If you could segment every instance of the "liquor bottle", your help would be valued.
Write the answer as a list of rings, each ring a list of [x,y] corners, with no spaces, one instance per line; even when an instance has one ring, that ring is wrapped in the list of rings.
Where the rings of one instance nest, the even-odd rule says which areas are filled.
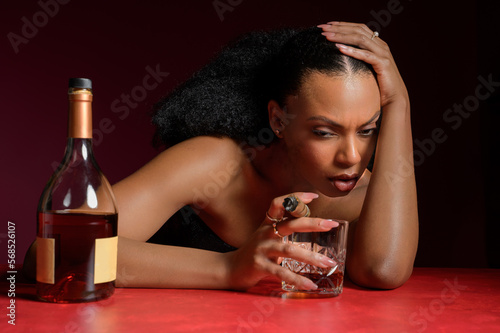
[[[92,147],[92,80],[81,78],[69,79],[69,113],[67,145],[62,162],[49,180],[43,191],[38,204],[36,286],[38,298],[47,302],[64,303],[94,301],[110,297],[114,292],[114,282],[116,278],[117,254],[117,222],[118,216],[114,196],[110,185],[95,160]]]

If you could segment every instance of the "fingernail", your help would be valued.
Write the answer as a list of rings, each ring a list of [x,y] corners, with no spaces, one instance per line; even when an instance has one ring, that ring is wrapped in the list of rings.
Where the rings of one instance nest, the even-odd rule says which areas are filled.
[[[324,229],[329,230],[335,227],[338,227],[339,225],[339,223],[335,221],[328,219],[327,220],[323,220],[320,222],[320,226]]]
[[[318,289],[318,286],[314,283],[311,281],[310,280],[306,281],[303,285],[304,289],[307,290],[314,290]]]
[[[321,34],[327,37],[334,37],[335,35],[335,33],[333,32],[322,32]]]
[[[343,44],[335,43],[335,46],[339,48],[340,49],[347,50],[348,48],[347,46]]]
[[[321,263],[327,267],[333,267],[337,265],[337,262],[336,262],[332,259],[328,257],[324,256],[322,256],[321,260],[320,258]]]
[[[306,192],[301,195],[301,198],[305,200],[310,199],[315,199],[319,197],[320,196],[316,193],[308,192]]]

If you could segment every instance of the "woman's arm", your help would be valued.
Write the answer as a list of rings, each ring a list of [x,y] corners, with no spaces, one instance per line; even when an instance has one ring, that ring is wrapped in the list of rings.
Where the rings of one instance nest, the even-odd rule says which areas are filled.
[[[395,288],[404,283],[411,274],[418,244],[418,222],[417,199],[413,160],[413,149],[411,129],[410,104],[406,88],[386,43],[377,37],[372,38],[373,32],[364,25],[340,22],[331,22],[331,24],[321,26],[326,37],[333,42],[342,43],[339,48],[343,53],[371,64],[376,72],[381,95],[381,106],[383,111],[372,175],[362,210],[359,219],[353,224],[351,244],[347,263],[348,272],[351,279],[360,285],[377,288]],[[357,45],[360,49],[342,45],[344,44]]]
[[[229,289],[230,285],[227,278],[229,276],[226,254],[196,249],[154,244],[122,237],[120,236],[118,250],[118,264],[116,286],[121,287],[168,288]]]
[[[236,164],[241,157],[237,145],[229,139],[220,139],[208,137],[197,137],[177,145],[163,152],[138,171],[113,186],[113,190],[117,201],[119,216],[118,231],[119,237],[117,285],[134,287],[227,288],[224,256],[219,253],[202,250],[146,243],[149,238],[178,210],[184,206],[193,203],[196,199],[205,200],[205,198],[197,198],[194,189],[202,189],[205,184],[211,181],[209,174],[216,171],[223,170],[231,163]],[[219,191],[224,191],[223,184]],[[230,186],[229,180],[226,186]]]
[[[119,233],[117,285],[125,287],[232,289],[244,290],[253,286],[265,276],[274,276],[306,289],[317,287],[309,280],[294,273],[275,263],[278,257],[287,257],[325,268],[335,264],[325,256],[285,244],[274,234],[272,225],[266,219],[261,225],[238,250],[227,253],[220,253],[196,249],[146,243],[147,239],[176,211],[184,205],[195,203],[194,189],[202,189],[212,180],[210,174],[226,170],[229,165],[236,166],[247,158],[232,140],[203,137],[198,137],[184,142],[164,152],[137,172],[114,186],[113,190],[117,199],[119,214]],[[281,231],[290,234],[295,231],[326,231],[335,226],[332,222],[309,218],[299,218],[284,224]],[[230,179],[220,186],[220,195],[212,200],[220,200],[234,179]],[[285,197],[280,197],[271,202],[271,209],[279,209]],[[295,194],[306,203],[312,200],[306,193]],[[238,178],[238,173],[233,171],[227,174]],[[207,202],[210,198],[197,198]]]
[[[300,288],[309,290],[318,288],[313,282],[306,278],[290,271],[277,263],[280,257],[289,257],[306,263],[324,268],[338,265],[326,256],[285,243],[276,235],[270,222],[265,220],[248,241],[238,250],[226,253],[219,253],[203,250],[146,243],[121,237],[119,242],[117,286],[122,287],[181,288],[224,289],[245,290],[253,286],[263,278],[267,276],[274,276],[293,284]],[[280,233],[287,235],[296,232],[327,231],[339,224],[333,221],[316,218],[299,218],[280,223]],[[285,196],[274,199],[269,210],[277,216]],[[312,198],[310,193],[294,193],[305,202],[310,202]]]

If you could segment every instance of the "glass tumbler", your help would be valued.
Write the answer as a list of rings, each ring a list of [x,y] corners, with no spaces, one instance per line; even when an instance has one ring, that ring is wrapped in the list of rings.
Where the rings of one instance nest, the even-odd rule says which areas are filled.
[[[329,268],[322,268],[308,264],[289,258],[284,258],[282,262],[282,266],[289,269],[293,272],[306,277],[313,281],[319,288],[315,290],[299,290],[293,285],[289,284],[284,281],[282,283],[282,290],[289,292],[296,292],[307,295],[337,296],[342,293],[343,286],[348,228],[349,222],[341,220],[335,220],[340,225],[326,232],[316,232],[294,233],[288,236],[284,237],[283,241],[289,243],[297,245],[301,247],[324,255],[330,258],[338,264]]]

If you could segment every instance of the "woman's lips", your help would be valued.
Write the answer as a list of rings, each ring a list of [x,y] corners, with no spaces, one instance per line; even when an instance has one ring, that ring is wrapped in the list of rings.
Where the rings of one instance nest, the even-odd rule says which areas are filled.
[[[340,191],[344,192],[351,191],[356,185],[359,178],[357,175],[343,175],[335,177],[334,177],[330,179],[333,185]]]

